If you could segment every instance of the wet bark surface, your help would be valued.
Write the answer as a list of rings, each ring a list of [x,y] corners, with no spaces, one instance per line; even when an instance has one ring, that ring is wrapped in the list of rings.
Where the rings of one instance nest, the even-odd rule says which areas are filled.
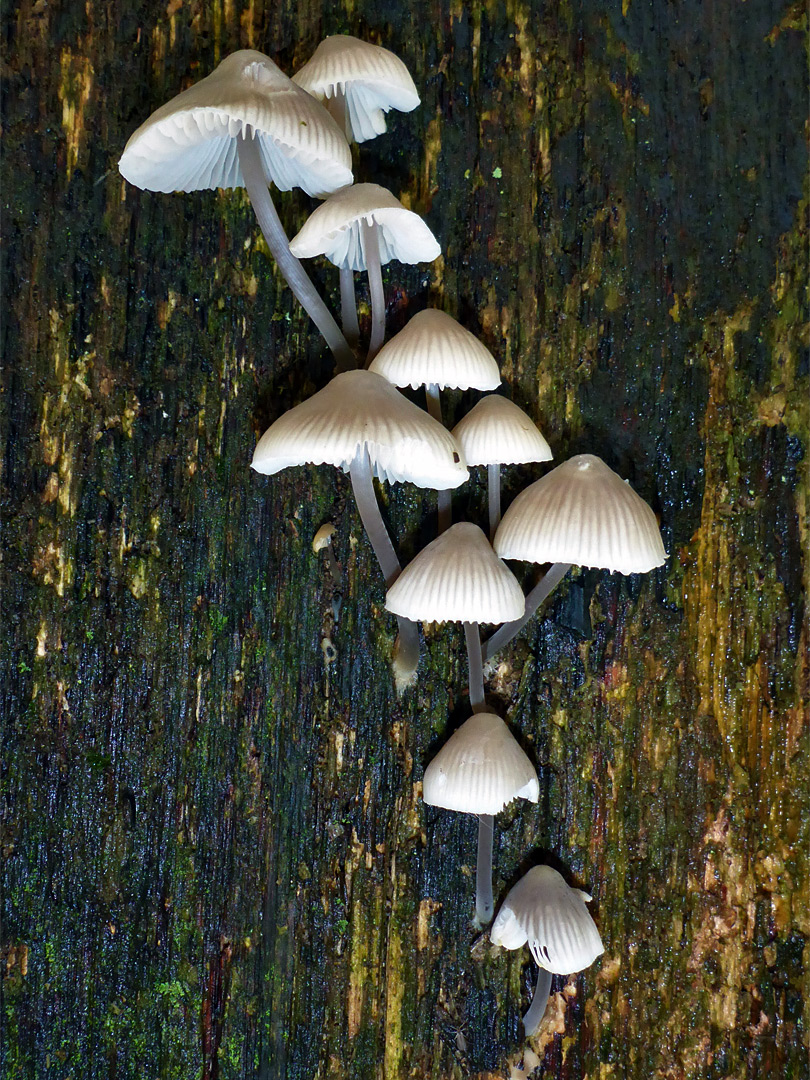
[[[562,1077],[799,1077],[807,1062],[810,941],[807,621],[807,362],[806,17],[802,4],[664,2],[341,5],[24,1],[3,14],[3,289],[2,999],[0,1069],[6,1077],[497,1077],[529,1074]],[[271,421],[327,381],[332,360],[276,274],[242,192],[156,195],[126,186],[115,167],[127,137],[149,113],[239,47],[261,48],[290,73],[334,32],[350,32],[393,48],[413,73],[423,104],[355,153],[356,178],[385,184],[425,217],[444,249],[435,265],[385,268],[390,334],[429,302],[451,312],[493,349],[512,397],[539,422],[559,461],[576,452],[599,453],[658,513],[669,561],[646,577],[576,569],[492,671],[487,694],[539,768],[541,803],[510,807],[495,825],[495,903],[530,864],[546,858],[591,893],[606,952],[587,973],[554,981],[546,1023],[526,1049],[520,1023],[536,973],[526,951],[499,951],[472,930],[476,821],[422,805],[424,765],[467,710],[462,630],[427,627],[417,687],[398,699],[388,672],[395,627],[344,476],[322,466],[261,478],[248,469],[255,440]],[[381,492],[404,561],[433,535],[436,498],[399,484]],[[485,471],[475,469],[453,512],[486,523]],[[334,522],[340,584],[310,542],[324,522]],[[292,235],[314,204],[297,191],[279,197],[280,215]],[[312,270],[335,312],[339,304],[337,272],[317,262]],[[542,468],[504,469],[505,504]],[[457,420],[477,395],[449,393],[446,409]]]

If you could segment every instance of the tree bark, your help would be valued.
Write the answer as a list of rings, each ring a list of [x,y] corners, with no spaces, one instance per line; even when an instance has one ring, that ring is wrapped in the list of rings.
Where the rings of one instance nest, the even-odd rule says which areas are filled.
[[[808,440],[805,8],[766,0],[664,3],[306,4],[24,0],[3,15],[3,345],[2,927],[0,1071],[4,1077],[440,1078],[505,1076],[525,1055],[521,1024],[536,974],[526,949],[508,954],[473,933],[475,819],[422,805],[422,771],[448,732],[464,719],[465,658],[460,630],[428,628],[417,686],[398,699],[388,673],[396,626],[343,476],[322,466],[261,478],[248,469],[254,442],[272,420],[328,380],[332,358],[276,274],[243,192],[155,195],[124,184],[115,165],[128,136],[150,113],[238,48],[261,48],[292,73],[327,33],[353,33],[392,48],[412,71],[423,104],[355,153],[357,179],[383,183],[423,214],[443,246],[435,265],[384,269],[390,334],[427,304],[443,307],[480,336],[500,361],[507,392],[540,424],[559,461],[579,451],[602,455],[659,513],[669,562],[647,577],[575,569],[491,672],[487,695],[539,767],[541,802],[510,807],[495,823],[495,905],[529,865],[546,858],[592,895],[606,953],[584,974],[554,980],[546,1020],[529,1044],[550,1077],[798,1077],[808,1059],[808,890],[807,455]],[[435,499],[396,484],[383,505],[405,563],[432,535]],[[474,468],[453,513],[486,524],[486,472]],[[339,588],[310,541],[327,520],[344,577]],[[279,214],[291,236],[314,204],[298,191],[279,196]],[[339,310],[338,272],[318,263],[311,269],[333,311]],[[504,504],[544,469],[503,468]],[[454,423],[478,396],[448,393],[445,409]]]

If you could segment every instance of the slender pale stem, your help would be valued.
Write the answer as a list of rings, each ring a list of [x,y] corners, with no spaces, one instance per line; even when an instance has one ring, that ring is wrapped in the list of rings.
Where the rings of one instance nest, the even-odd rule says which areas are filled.
[[[484,688],[481,642],[478,623],[466,622],[463,624],[468,658],[469,690],[470,703],[473,713],[486,711]]]
[[[270,250],[291,290],[324,337],[337,362],[338,371],[355,367],[354,355],[335,320],[327,308],[300,262],[289,250],[289,242],[270,195],[262,163],[258,142],[249,127],[237,139],[237,150],[242,177],[262,232]]]
[[[345,93],[341,86],[338,85],[332,98],[328,100],[328,110],[340,129],[346,136],[347,140],[351,142],[353,136],[347,125],[347,114]]]
[[[500,497],[501,487],[500,464],[488,464],[487,468],[488,476],[488,501],[490,542],[493,543],[495,532],[500,522],[501,514],[501,502]]]
[[[343,332],[349,345],[355,350],[358,348],[359,338],[359,329],[354,282],[354,271],[348,267],[340,267],[339,272],[341,303],[341,313]]]
[[[374,490],[370,461],[367,448],[363,447],[354,459],[350,468],[350,478],[359,514],[365,530],[383,574],[387,587],[391,586],[401,573],[401,567],[382,518]],[[413,681],[419,661],[419,640],[417,623],[396,615],[399,631],[394,650],[394,669],[397,687],[401,689]]]
[[[511,642],[536,611],[540,605],[559,583],[570,569],[572,564],[554,563],[527,596],[524,615],[518,619],[502,625],[484,644],[482,649],[484,662],[492,658],[494,654]]]
[[[528,1010],[523,1018],[524,1031],[527,1037],[533,1035],[539,1027],[545,1012],[550,992],[552,981],[552,973],[541,967],[538,971],[534,994]]]
[[[437,492],[438,504],[438,530],[439,536],[449,528],[452,523],[451,489],[444,489]],[[435,383],[425,385],[426,402],[428,414],[439,423],[443,424],[439,386]]]
[[[383,289],[377,225],[363,221],[362,226],[366,263],[371,301],[372,317],[372,324],[367,361],[367,366],[372,361],[383,344],[385,333],[385,302]]]
[[[492,856],[494,825],[494,819],[492,815],[480,814],[479,819],[478,846],[476,880],[476,896],[475,917],[479,926],[483,926],[489,923],[493,917],[494,909],[492,882]]]

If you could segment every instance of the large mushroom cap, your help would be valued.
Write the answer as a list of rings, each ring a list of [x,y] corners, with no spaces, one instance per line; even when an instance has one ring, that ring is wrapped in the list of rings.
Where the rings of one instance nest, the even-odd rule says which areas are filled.
[[[281,416],[263,435],[255,449],[252,466],[258,473],[273,474],[292,465],[329,463],[347,471],[362,448],[367,449],[375,476],[390,481],[408,481],[422,487],[454,488],[468,479],[466,464],[449,432],[406,398],[380,376],[365,370],[353,370],[338,375],[319,392]]]
[[[500,384],[501,378],[497,362],[485,345],[448,314],[436,309],[426,309],[413,316],[402,330],[381,349],[370,367],[396,385],[416,387],[432,384],[445,388],[492,390]]]
[[[420,620],[432,622],[457,621],[476,623],[501,623],[519,618],[524,613],[525,599],[518,581],[505,564],[496,555],[481,529],[472,523],[459,522],[449,528],[420,552],[405,569],[386,594],[386,609],[413,621]]]
[[[508,465],[551,460],[553,455],[547,441],[527,414],[507,398],[496,394],[489,394],[481,399],[462,419],[453,430],[453,435],[463,447],[468,465]]]
[[[538,965],[555,974],[573,974],[589,966],[604,950],[598,930],[584,903],[591,898],[580,890],[571,888],[557,871],[547,865],[533,868],[510,890],[493,924],[490,935],[492,942],[514,950],[527,942]]]
[[[375,184],[366,183],[347,186],[334,193],[312,213],[302,228],[290,243],[290,249],[297,258],[307,258],[323,254],[336,266],[355,270],[367,270],[363,223],[376,224],[381,266],[394,259],[404,263],[428,262],[437,258],[441,250],[430,229],[417,214],[409,210],[387,189]]]
[[[336,35],[325,39],[319,44],[310,60],[292,77],[295,82],[329,108],[339,89],[345,94],[347,137],[361,143],[386,131],[385,113],[392,108],[405,112],[413,110],[421,102],[416,88],[404,63],[389,50],[348,35]]]
[[[318,198],[352,182],[351,153],[344,135],[323,107],[285,75],[270,58],[255,50],[241,50],[223,59],[214,72],[158,109],[129,139],[119,162],[119,171],[132,185],[154,191],[168,192],[244,186],[235,141],[240,133],[258,138],[266,179],[285,191],[297,186]]]
[[[426,803],[461,812],[479,814],[496,814],[518,796],[537,803],[539,796],[539,784],[534,767],[501,718],[494,714],[482,712],[475,714],[456,730],[425,770],[423,782],[423,798]]]
[[[555,562],[608,569],[626,574],[645,572],[663,564],[667,558],[653,511],[629,486],[597,456],[580,455],[566,461],[519,494],[506,512],[494,538],[494,548],[502,558],[517,559],[540,563]]]

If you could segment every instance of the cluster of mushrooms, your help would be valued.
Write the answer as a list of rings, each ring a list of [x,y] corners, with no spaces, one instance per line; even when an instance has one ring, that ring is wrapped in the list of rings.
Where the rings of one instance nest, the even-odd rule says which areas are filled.
[[[392,666],[399,692],[414,681],[420,654],[419,622],[461,622],[467,647],[471,714],[425,769],[423,789],[425,803],[479,816],[475,919],[480,928],[493,917],[492,856],[494,816],[515,798],[539,801],[538,773],[503,720],[486,707],[483,666],[514,637],[573,564],[629,574],[648,571],[666,561],[656,518],[645,502],[595,455],[581,455],[565,462],[520,493],[500,520],[500,466],[551,460],[549,445],[529,417],[506,397],[492,393],[501,383],[497,362],[487,348],[449,315],[433,308],[419,312],[386,344],[382,265],[393,259],[409,263],[433,261],[441,248],[424,221],[378,184],[353,184],[351,142],[360,143],[386,131],[385,112],[414,110],[420,99],[406,66],[388,50],[346,35],[327,38],[291,81],[266,55],[245,49],[224,59],[213,73],[156,111],[130,138],[118,165],[124,177],[139,188],[164,192],[245,186],[270,250],[291,289],[322,334],[334,356],[337,374],[324,388],[274,422],[255,447],[252,469],[269,476],[293,466],[328,463],[349,473],[360,516],[387,585],[386,607],[399,621]],[[592,899],[547,865],[533,867],[507,894],[491,927],[491,942],[515,950],[527,943],[539,968],[536,990],[523,1023],[528,1036],[540,1026],[554,974],[569,975],[588,967],[604,948],[586,904]],[[374,489],[373,481],[406,482],[438,491],[438,536],[403,570],[384,524]],[[468,479],[468,465],[488,468],[489,538],[475,523],[452,523],[451,492]],[[271,183],[283,191],[296,186],[324,201],[289,242],[269,194]],[[324,255],[340,269],[341,327],[337,324],[298,259]],[[447,388],[488,391],[451,432],[442,423],[440,391]],[[354,272],[368,272],[372,328],[363,351],[354,289]],[[504,558],[552,565],[527,597]],[[425,388],[426,411],[405,397],[397,387]],[[479,624],[501,624],[483,644]]]

